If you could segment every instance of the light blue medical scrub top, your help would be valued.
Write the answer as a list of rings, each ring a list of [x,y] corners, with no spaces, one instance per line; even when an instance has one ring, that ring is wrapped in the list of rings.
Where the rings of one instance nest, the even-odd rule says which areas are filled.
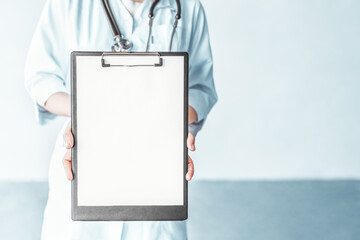
[[[38,24],[28,53],[25,72],[25,85],[35,105],[37,119],[40,124],[46,124],[57,116],[46,111],[43,107],[48,98],[56,92],[70,93],[70,52],[75,51],[110,51],[113,44],[113,37],[101,4],[101,0],[47,0]],[[70,184],[65,177],[61,160],[66,150],[62,145],[62,136],[59,134],[50,165],[49,174],[49,197],[45,211],[42,232],[42,240],[59,239],[63,240],[72,239],[116,239],[131,240],[140,239],[144,240],[163,239],[186,239],[186,228],[184,222],[171,221],[153,222],[72,222],[70,216]],[[182,0],[182,15],[175,33],[172,51],[185,51],[189,53],[189,104],[196,110],[199,121],[189,126],[189,130],[195,135],[201,128],[207,116],[217,99],[213,78],[213,62],[206,19],[203,7],[198,0]],[[148,12],[151,5],[150,1],[144,1],[132,17],[120,0],[109,0],[115,18],[124,36],[132,42],[132,51],[145,51],[148,34]],[[150,51],[167,51],[169,44],[175,15],[177,10],[175,0],[161,0],[156,7],[152,33],[150,40]]]
[[[57,116],[46,111],[43,107],[48,98],[56,92],[63,92],[70,93],[70,52],[75,51],[110,51],[113,44],[113,37],[100,0],[48,0],[43,10],[28,53],[25,71],[25,85],[35,105],[37,119],[40,124],[45,124]],[[182,0],[182,15],[175,33],[172,47],[172,51],[184,51],[189,53],[189,105],[193,107],[197,113],[198,121],[190,126],[189,129],[195,136],[201,128],[210,110],[217,101],[217,96],[214,85],[213,74],[213,63],[206,18],[204,10],[199,0]],[[149,32],[148,17],[151,2],[146,0],[139,7],[132,17],[120,0],[108,0],[118,25],[124,37],[132,42],[131,52],[145,51]],[[161,0],[157,5],[154,12],[154,19],[152,33],[150,39],[149,51],[168,51],[172,30],[177,9],[175,0]]]

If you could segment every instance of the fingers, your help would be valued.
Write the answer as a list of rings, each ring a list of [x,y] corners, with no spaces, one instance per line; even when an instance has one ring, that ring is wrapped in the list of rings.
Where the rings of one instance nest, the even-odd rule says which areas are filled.
[[[69,181],[71,181],[73,178],[72,170],[71,165],[71,150],[67,150],[67,151],[63,159],[63,164],[65,171],[66,176]]]
[[[67,149],[71,149],[73,147],[74,141],[73,135],[71,129],[71,124],[70,121],[64,133],[64,137],[63,135],[65,146]]]
[[[190,151],[195,151],[195,139],[194,135],[190,132],[188,132],[187,145],[188,149],[192,150]]]
[[[194,174],[194,164],[190,156],[188,156],[188,171],[186,175],[186,180],[189,181],[191,180]],[[192,150],[190,151],[195,151],[195,139],[194,135],[190,132],[188,132],[187,145],[188,149]]]
[[[194,165],[192,160],[190,156],[188,156],[188,171],[186,175],[186,180],[189,181],[191,180],[194,174]]]

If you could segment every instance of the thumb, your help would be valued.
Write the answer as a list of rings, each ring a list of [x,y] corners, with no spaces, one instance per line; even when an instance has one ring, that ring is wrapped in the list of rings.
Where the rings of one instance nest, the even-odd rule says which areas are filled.
[[[189,130],[188,134],[187,143],[188,150],[189,148],[191,151],[195,151],[196,150],[195,147],[195,137]]]

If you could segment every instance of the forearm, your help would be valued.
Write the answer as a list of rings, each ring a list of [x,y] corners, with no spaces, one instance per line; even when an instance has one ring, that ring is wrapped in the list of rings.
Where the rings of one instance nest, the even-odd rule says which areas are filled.
[[[66,116],[70,117],[70,108],[71,110],[70,101],[70,95],[66,93],[62,92],[58,92],[50,96],[48,100],[46,102],[44,106],[45,109],[50,112],[57,115]]]
[[[61,92],[57,93],[56,93],[49,97],[49,98],[46,102],[44,108],[48,111],[54,114],[59,115],[66,116],[70,116],[70,95],[66,93]],[[189,107],[189,114],[188,118],[189,124],[193,123],[197,121],[197,114],[195,110],[190,106]]]

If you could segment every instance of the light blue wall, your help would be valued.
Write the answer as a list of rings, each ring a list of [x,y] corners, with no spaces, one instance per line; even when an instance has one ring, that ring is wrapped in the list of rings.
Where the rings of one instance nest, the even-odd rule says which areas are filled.
[[[360,2],[348,0],[287,1],[283,0],[230,0],[226,1],[202,0],[207,13],[214,55],[216,85],[219,96],[219,102],[210,114],[206,125],[197,138],[197,152],[193,154],[196,178],[209,179],[251,179],[308,178],[360,178],[360,80]],[[40,180],[46,178],[48,165],[56,134],[60,127],[61,119],[46,127],[36,126],[31,102],[23,87],[23,76],[24,58],[44,0],[15,0],[0,2],[0,12],[2,19],[0,26],[0,45],[3,56],[0,61],[2,75],[1,80],[0,99],[2,112],[0,142],[2,156],[0,160],[0,179],[10,180]],[[14,16],[15,9],[19,15]]]
[[[223,1],[204,0],[204,5],[207,11],[214,51],[217,88],[219,92],[219,102],[209,119],[208,124],[198,139],[197,170],[198,176],[216,178],[301,178],[360,177],[360,171],[360,5],[360,1],[322,0],[311,1],[267,0],[228,0],[225,7]]]
[[[0,133],[0,148],[1,152],[0,163],[0,180],[43,180],[47,178],[49,160],[54,146],[56,133],[59,128],[59,120],[46,127],[41,127],[37,125],[31,100],[24,87],[23,73],[25,62],[25,58],[32,36],[45,0],[13,0],[11,1],[0,1],[0,45],[1,53],[0,62],[1,80],[0,93],[0,105],[1,113],[0,124],[1,128]]]

